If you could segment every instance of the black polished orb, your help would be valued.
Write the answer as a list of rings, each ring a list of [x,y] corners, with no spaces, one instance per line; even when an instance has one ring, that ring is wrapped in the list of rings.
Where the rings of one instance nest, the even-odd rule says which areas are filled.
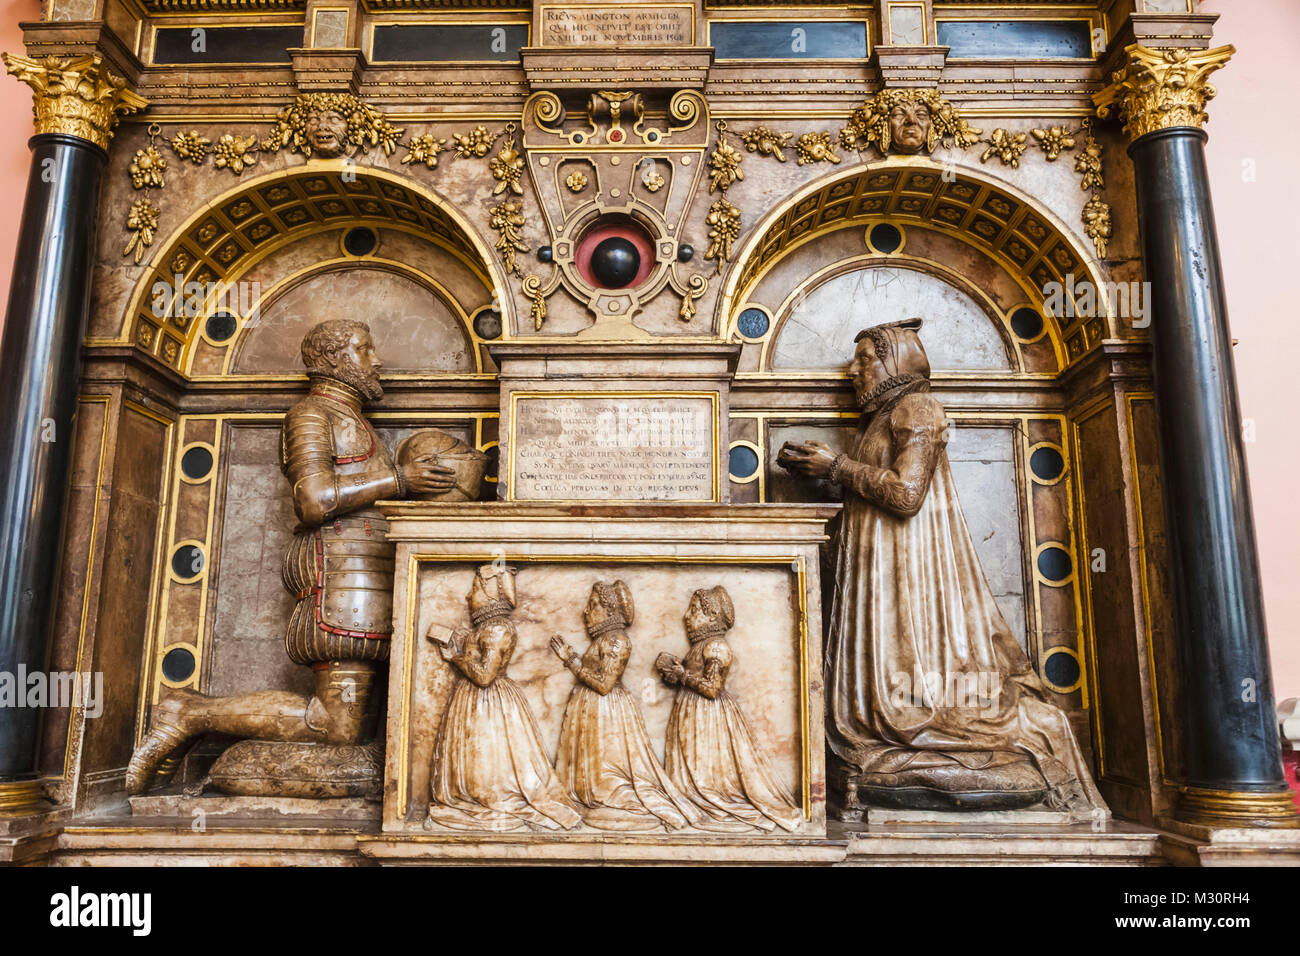
[[[591,261],[591,271],[594,276],[605,288],[623,288],[634,280],[640,268],[642,258],[637,248],[629,239],[614,236],[605,239],[598,243],[593,251]]]

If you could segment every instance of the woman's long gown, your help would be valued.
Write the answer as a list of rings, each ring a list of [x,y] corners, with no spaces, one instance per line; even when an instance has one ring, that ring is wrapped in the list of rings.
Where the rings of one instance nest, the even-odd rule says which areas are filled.
[[[802,812],[772,772],[754,740],[739,705],[724,688],[733,653],[724,637],[710,637],[694,643],[681,663],[700,690],[682,685],[676,693],[666,732],[665,765],[670,776],[703,813],[700,829],[724,832],[744,831],[755,828],[770,832],[778,826],[792,832],[802,824]]]
[[[504,673],[515,648],[515,629],[508,620],[500,619],[479,626],[461,654],[452,663],[461,672],[450,696],[434,750],[428,822],[455,829],[509,831],[534,827],[552,830],[572,828],[581,822],[581,815],[547,760],[536,723],[520,688]]]
[[[1089,774],[1065,712],[1054,704],[1005,622],[988,587],[962,513],[944,447],[945,412],[926,389],[915,389],[889,403],[865,422],[838,478],[846,489],[836,575],[836,597],[827,649],[828,745],[844,762],[866,774],[898,774],[907,770],[913,782],[930,774],[940,790],[944,779],[978,779],[978,772],[1029,758],[1049,786],[1049,806],[1077,811],[1106,807]],[[988,703],[970,707],[944,696],[980,677],[1001,691]],[[919,685],[927,678],[936,694],[928,698]]]
[[[583,819],[586,824],[599,829],[632,831],[682,828],[700,821],[701,813],[677,788],[657,759],[638,707],[620,681],[632,647],[625,631],[609,632],[593,640],[582,658],[581,667],[564,715],[556,763],[557,774],[584,806]]]

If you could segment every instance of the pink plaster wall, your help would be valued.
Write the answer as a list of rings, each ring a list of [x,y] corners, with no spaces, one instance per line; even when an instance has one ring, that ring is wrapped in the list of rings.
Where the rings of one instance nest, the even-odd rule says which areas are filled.
[[[1239,49],[1236,58],[1214,78],[1220,94],[1210,107],[1208,154],[1230,304],[1243,415],[1254,424],[1255,439],[1247,448],[1265,590],[1276,693],[1279,699],[1300,695],[1300,648],[1295,621],[1300,620],[1300,589],[1295,582],[1300,565],[1300,508],[1296,508],[1296,476],[1300,476],[1300,443],[1294,420],[1300,400],[1300,322],[1285,278],[1295,275],[1300,254],[1300,189],[1297,182],[1300,128],[1277,115],[1278,103],[1285,103],[1293,80],[1292,54],[1295,37],[1300,35],[1300,5],[1293,0],[1205,0],[1201,9],[1222,14],[1215,31],[1218,42],[1231,42]],[[29,90],[10,77],[1,77],[0,86],[0,195],[7,196],[0,222],[0,302],[6,302],[29,160],[26,141],[31,129]],[[0,50],[23,53],[19,22],[40,18],[40,0],[0,0]]]
[[[1300,326],[1291,287],[1300,257],[1300,129],[1288,118],[1294,90],[1294,42],[1300,34],[1300,5],[1294,0],[1205,0],[1200,9],[1222,15],[1215,27],[1215,43],[1232,43],[1238,51],[1232,61],[1212,77],[1219,95],[1208,107],[1208,159],[1227,290],[1243,418],[1255,428],[1246,450],[1260,552],[1276,696],[1279,700],[1300,695],[1300,585],[1300,509],[1297,505],[1297,479],[1300,475],[1300,434],[1295,423],[1300,398]]]
[[[21,210],[31,156],[26,142],[33,132],[31,97],[29,88],[4,72],[0,66],[0,155],[0,193],[3,212],[0,216],[0,324],[7,304]],[[0,52],[26,55],[19,22],[40,20],[41,0],[0,0]]]

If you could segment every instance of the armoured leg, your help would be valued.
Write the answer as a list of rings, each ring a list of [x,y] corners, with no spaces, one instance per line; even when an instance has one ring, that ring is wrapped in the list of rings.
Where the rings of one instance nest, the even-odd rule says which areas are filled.
[[[331,661],[315,667],[316,690],[309,698],[286,691],[266,691],[220,698],[183,690],[170,695],[155,708],[148,736],[132,756],[127,773],[127,791],[133,795],[143,793],[166,758],[203,733],[216,732],[236,737],[295,742],[350,744],[359,742],[366,729],[375,667],[371,662]]]

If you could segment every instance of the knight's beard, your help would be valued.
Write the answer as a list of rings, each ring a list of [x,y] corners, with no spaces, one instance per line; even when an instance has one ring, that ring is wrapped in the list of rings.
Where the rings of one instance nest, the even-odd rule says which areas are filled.
[[[355,389],[368,401],[377,401],[383,397],[383,389],[378,373],[373,371],[368,373],[364,372],[354,363],[349,360],[345,360],[329,372],[328,376],[337,380]]]

